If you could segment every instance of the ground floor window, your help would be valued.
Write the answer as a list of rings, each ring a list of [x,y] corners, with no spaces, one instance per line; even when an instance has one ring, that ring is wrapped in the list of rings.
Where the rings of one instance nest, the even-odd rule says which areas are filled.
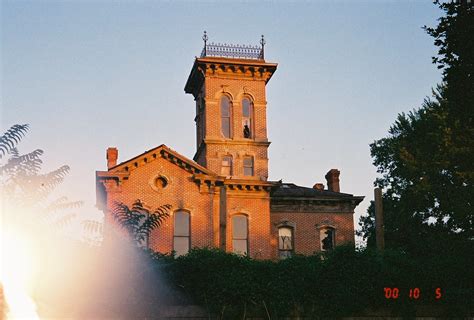
[[[188,253],[190,245],[190,214],[185,211],[176,211],[174,214],[174,230],[173,249],[177,256],[183,255]]]
[[[294,252],[293,239],[293,228],[289,227],[282,227],[278,228],[278,235],[279,257],[282,259],[284,259],[292,256]]]
[[[238,254],[242,254],[244,255],[248,254],[248,221],[247,216],[243,215],[236,215],[232,217],[232,244],[233,252]]]
[[[325,227],[320,229],[320,237],[321,251],[325,251],[332,250],[335,246],[335,229],[331,227]]]

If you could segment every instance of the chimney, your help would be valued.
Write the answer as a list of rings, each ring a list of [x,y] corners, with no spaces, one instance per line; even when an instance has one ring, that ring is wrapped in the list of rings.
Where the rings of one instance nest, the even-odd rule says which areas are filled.
[[[336,169],[332,169],[328,171],[329,172],[325,175],[326,181],[327,179],[328,190],[331,191],[336,192],[340,192],[339,178],[340,172],[340,171]]]
[[[315,184],[314,184],[313,188],[317,190],[324,190],[324,184],[322,183],[317,183]]]
[[[117,165],[118,153],[118,149],[114,147],[111,147],[107,148],[106,159],[107,157],[107,168],[109,169]]]

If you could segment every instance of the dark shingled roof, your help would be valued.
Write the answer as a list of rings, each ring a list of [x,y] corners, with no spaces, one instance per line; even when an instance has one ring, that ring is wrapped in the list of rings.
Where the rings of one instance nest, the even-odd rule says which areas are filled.
[[[271,195],[272,198],[316,198],[320,199],[339,198],[339,199],[346,198],[352,198],[355,197],[351,194],[335,192],[327,190],[320,190],[312,188],[304,187],[296,185],[292,183],[282,183],[273,189]]]

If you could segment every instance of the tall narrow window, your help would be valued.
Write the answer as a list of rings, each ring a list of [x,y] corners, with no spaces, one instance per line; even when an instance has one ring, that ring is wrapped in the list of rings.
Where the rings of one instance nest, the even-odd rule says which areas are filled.
[[[252,119],[252,113],[253,113],[251,101],[247,98],[242,99],[242,121],[243,137],[246,138],[251,138],[252,136],[252,124],[253,126]]]
[[[335,244],[335,229],[330,227],[327,227],[320,229],[320,237],[321,251],[326,251],[331,250],[334,248]]]
[[[205,137],[205,102],[204,98],[201,97],[200,102],[200,114],[199,118],[200,124],[200,134],[199,132],[200,138],[198,144],[202,143],[201,142]]]
[[[244,176],[253,176],[254,174],[254,167],[253,158],[251,157],[244,157],[243,160],[243,162]]]
[[[190,245],[190,216],[188,212],[182,211],[178,211],[174,213],[174,246],[173,250],[175,251],[177,256],[183,255],[188,253]]]
[[[234,253],[243,254],[248,254],[248,221],[246,216],[242,215],[235,215],[232,219],[232,245]]]
[[[281,259],[284,259],[288,257],[291,257],[293,253],[293,229],[289,227],[279,227],[278,232],[279,254],[279,255]]]
[[[226,138],[230,138],[231,136],[231,103],[228,97],[227,96],[223,96],[221,100],[221,131],[224,137]]]
[[[231,176],[232,174],[232,157],[230,156],[224,156],[222,161],[222,165],[221,174],[225,176]]]

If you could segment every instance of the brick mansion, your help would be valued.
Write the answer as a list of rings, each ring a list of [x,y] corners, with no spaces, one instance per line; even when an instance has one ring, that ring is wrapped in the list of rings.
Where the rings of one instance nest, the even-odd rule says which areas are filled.
[[[107,170],[96,172],[97,206],[104,212],[106,225],[114,222],[111,216],[115,202],[121,202],[130,205],[139,198],[147,207],[155,208],[165,204],[171,205],[170,216],[150,236],[148,246],[155,251],[166,253],[174,250],[177,255],[185,254],[192,247],[214,247],[260,259],[274,259],[283,258],[296,254],[310,254],[331,249],[337,245],[354,242],[354,210],[364,197],[340,192],[339,169],[330,169],[326,175],[326,186],[320,183],[307,187],[285,182],[268,180],[268,150],[270,143],[267,134],[267,110],[266,87],[277,68],[277,64],[264,60],[265,43],[263,37],[259,46],[238,46],[209,43],[205,33],[202,53],[195,60],[184,88],[185,93],[193,95],[195,103],[196,149],[193,159],[188,158],[169,147],[162,144],[130,159],[118,163],[118,149],[107,148]]]

